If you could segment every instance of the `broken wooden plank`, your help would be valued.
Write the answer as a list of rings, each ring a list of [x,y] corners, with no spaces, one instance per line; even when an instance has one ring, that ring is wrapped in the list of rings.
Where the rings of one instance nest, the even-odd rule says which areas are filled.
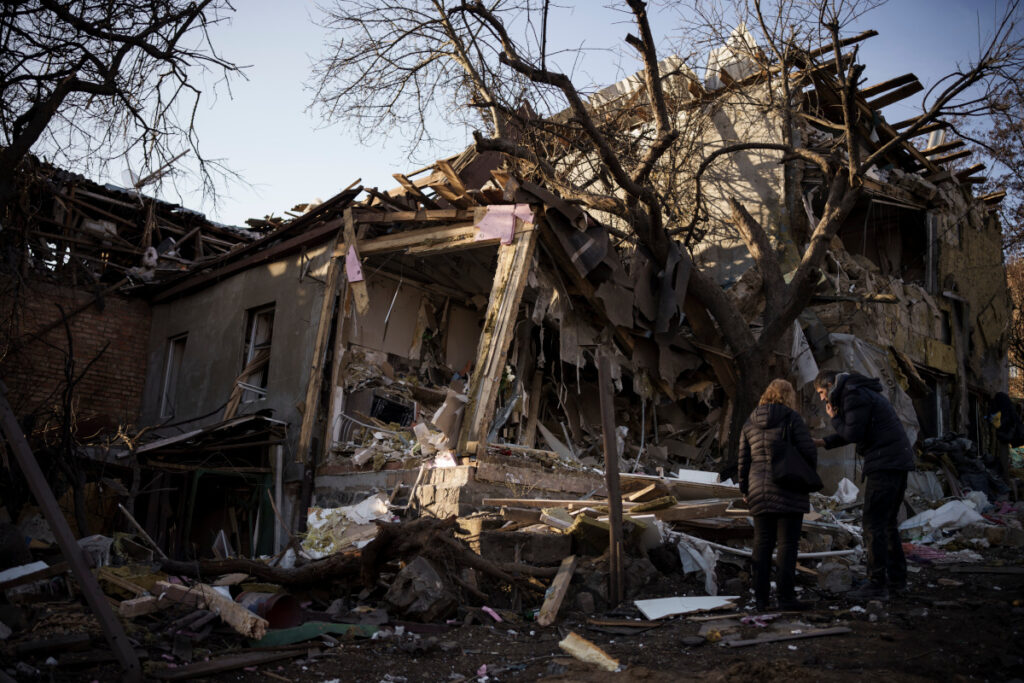
[[[915,81],[899,88],[887,94],[867,102],[868,107],[874,110],[878,110],[917,93],[925,89],[919,81]]]
[[[517,320],[516,316],[525,286],[537,239],[536,230],[520,232],[517,228],[512,243],[499,246],[497,263],[490,298],[477,348],[476,359],[463,420],[463,425],[458,444],[461,453],[469,441],[483,441],[493,415],[498,388],[502,380],[507,355]],[[517,227],[521,219],[514,218]]]
[[[651,511],[657,518],[663,521],[679,521],[699,519],[714,517],[724,514],[732,502],[732,499],[718,499],[714,500],[685,502],[671,507]]]
[[[533,489],[582,495],[593,493],[600,496],[604,493],[605,487],[599,475],[584,472],[564,471],[552,471],[528,467],[517,467],[503,464],[489,459],[478,460],[474,479],[478,481],[486,481],[505,484],[512,482]]]
[[[946,155],[933,158],[930,160],[935,164],[942,164],[950,162],[973,155],[973,150],[963,150],[961,151]]]
[[[977,198],[981,201],[987,204],[996,204],[1000,202],[1005,198],[1007,193],[1005,189],[1001,189],[994,192],[983,195]]]
[[[296,463],[306,463],[309,458],[308,454],[312,440],[312,434],[318,412],[317,407],[321,388],[330,332],[332,328],[333,316],[341,275],[341,267],[342,255],[346,253],[342,235],[336,235],[332,251],[321,302],[317,332],[314,345],[312,361],[306,387],[304,407],[295,457]],[[343,232],[346,236],[352,231],[351,210],[346,208]]]
[[[133,594],[137,597],[146,595],[150,592],[145,588],[116,574],[107,567],[101,567],[97,572],[97,578],[101,581],[105,581],[126,591]]]
[[[625,599],[625,582],[623,562],[624,554],[622,521],[623,502],[621,498],[613,388],[611,374],[611,349],[606,347],[598,351],[599,399],[603,438],[606,485],[608,493],[609,507],[609,577],[608,600],[611,606],[617,606]]]
[[[656,492],[658,488],[658,483],[651,483],[638,490],[624,496],[625,501],[636,502],[648,495]]]
[[[666,622],[646,620],[641,620],[609,618],[589,618],[585,621],[588,625],[608,627],[627,627],[641,629],[649,629],[664,626]]]
[[[745,640],[729,641],[725,641],[726,645],[735,648],[761,644],[803,639],[826,636],[844,634],[852,632],[851,628],[843,627],[833,627],[829,628],[811,630],[798,633],[785,634]]]
[[[559,648],[581,661],[595,666],[606,671],[613,672],[619,670],[619,661],[613,658],[598,646],[574,632],[570,632],[565,638],[558,643]]]
[[[534,448],[522,445],[490,442],[486,446],[492,449],[505,450],[517,453],[522,453],[526,455],[537,457],[548,463],[558,462],[559,458],[559,454],[553,451]]]
[[[986,163],[977,163],[963,170],[956,173],[957,178],[966,178],[982,171],[986,168]]]
[[[353,210],[353,218],[356,223],[363,224],[411,222],[462,222],[473,221],[476,213],[471,209],[441,209],[433,210],[421,209],[416,211],[406,210],[371,211],[359,210]]]
[[[921,150],[922,154],[929,157],[963,147],[966,143],[962,140],[955,140],[940,144]]]
[[[366,281],[363,277],[361,266],[360,246],[357,241],[351,208],[345,210],[344,217],[344,260],[347,276],[346,280],[354,298],[359,315],[365,316],[369,310],[369,300]],[[339,255],[336,248],[335,256],[330,267],[334,268]],[[329,272],[328,277],[328,283],[331,283]]]
[[[533,509],[503,506],[499,512],[504,519],[523,524],[534,524],[542,521],[542,511]]]
[[[558,572],[552,582],[545,595],[545,599],[536,619],[536,623],[544,628],[553,624],[569,587],[576,565],[576,555],[570,555],[562,560]]]
[[[514,506],[530,508],[551,508],[564,507],[577,509],[585,507],[606,507],[610,504],[607,500],[585,499],[532,499],[510,498],[483,498],[482,505],[505,506]],[[622,504],[624,509],[635,507],[638,503],[627,502]]]
[[[259,639],[266,634],[268,622],[243,606],[226,597],[211,586],[199,583],[192,587],[160,581],[156,583],[156,589],[171,599],[186,604],[200,606],[205,605],[207,609],[217,612],[221,619],[240,634],[248,638]]]
[[[119,603],[118,612],[121,617],[129,619],[153,613],[161,610],[175,603],[175,601],[157,596],[147,595],[123,601]]]
[[[222,656],[203,662],[199,662],[178,667],[149,670],[149,675],[157,679],[170,681],[181,680],[187,680],[209,676],[220,673],[307,655],[307,649],[286,651],[256,652]]]
[[[860,95],[866,99],[870,98],[892,89],[912,83],[919,80],[913,73],[910,73],[870,86],[863,88],[858,91]]]
[[[441,207],[423,193],[417,185],[422,182],[423,186],[427,186],[444,178],[443,174],[432,175],[421,181],[415,183],[405,176],[399,173],[391,174],[399,183],[404,193],[419,201],[424,206],[429,209],[439,209]],[[395,196],[401,192],[393,190],[388,192],[389,195]]]

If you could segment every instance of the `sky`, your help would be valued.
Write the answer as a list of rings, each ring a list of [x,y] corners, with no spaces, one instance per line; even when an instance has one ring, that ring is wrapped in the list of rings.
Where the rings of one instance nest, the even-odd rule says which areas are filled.
[[[218,158],[244,177],[246,184],[236,183],[222,189],[219,201],[213,205],[188,192],[164,198],[201,211],[219,222],[243,226],[246,218],[272,214],[280,216],[295,205],[317,199],[326,200],[355,181],[385,190],[397,185],[390,174],[418,169],[437,157],[461,151],[461,143],[442,153],[411,159],[404,151],[403,141],[394,135],[384,144],[363,148],[339,127],[323,126],[309,107],[311,95],[306,86],[310,78],[312,60],[320,53],[325,32],[313,22],[320,15],[314,3],[307,0],[238,0],[231,24],[213,28],[212,40],[223,56],[246,68],[247,80],[235,79],[229,93],[221,87],[216,99],[207,100],[197,115],[201,146],[209,157]],[[880,35],[862,43],[861,56],[868,85],[913,71],[927,88],[941,75],[978,53],[979,37],[991,33],[993,8],[1006,3],[989,0],[893,0],[863,17],[852,33],[873,27]],[[565,30],[572,40],[590,47],[619,42],[627,31],[620,14],[609,14],[592,0],[548,28],[550,33]],[[596,80],[606,74],[608,84],[623,76],[595,55],[581,65]],[[898,121],[919,113],[909,101],[891,105],[883,111],[888,121]]]

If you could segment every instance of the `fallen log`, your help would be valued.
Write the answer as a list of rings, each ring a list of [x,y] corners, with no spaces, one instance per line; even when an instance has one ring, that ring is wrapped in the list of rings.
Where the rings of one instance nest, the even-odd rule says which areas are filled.
[[[420,556],[475,569],[498,580],[537,590],[535,586],[523,580],[523,576],[544,578],[554,576],[557,571],[556,567],[537,567],[514,563],[500,564],[486,560],[453,536],[457,518],[444,519],[422,518],[398,524],[379,523],[376,538],[361,550],[352,549],[294,568],[271,567],[260,561],[241,558],[191,561],[161,560],[161,568],[168,573],[198,578],[219,576],[230,573],[245,573],[263,581],[286,586],[312,585],[328,581],[361,581],[366,588],[374,586],[383,567],[393,560],[408,560]]]

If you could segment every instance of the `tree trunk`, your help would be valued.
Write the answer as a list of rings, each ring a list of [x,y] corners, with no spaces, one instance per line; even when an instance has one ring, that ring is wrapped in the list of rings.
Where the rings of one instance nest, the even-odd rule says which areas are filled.
[[[730,403],[730,413],[727,438],[721,457],[721,464],[719,471],[723,480],[729,478],[736,480],[740,436],[743,426],[758,403],[761,395],[773,377],[774,370],[769,361],[773,349],[764,350],[756,346],[735,356],[735,365],[739,382],[736,393]]]

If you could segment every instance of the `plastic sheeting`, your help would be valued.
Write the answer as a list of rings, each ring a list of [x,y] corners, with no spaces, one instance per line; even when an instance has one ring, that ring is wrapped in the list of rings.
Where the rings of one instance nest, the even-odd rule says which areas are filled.
[[[958,529],[974,523],[988,524],[987,520],[975,510],[973,501],[951,500],[935,510],[927,510],[908,519],[900,525],[899,529],[914,532],[919,530],[921,534],[928,534],[941,529]]]

